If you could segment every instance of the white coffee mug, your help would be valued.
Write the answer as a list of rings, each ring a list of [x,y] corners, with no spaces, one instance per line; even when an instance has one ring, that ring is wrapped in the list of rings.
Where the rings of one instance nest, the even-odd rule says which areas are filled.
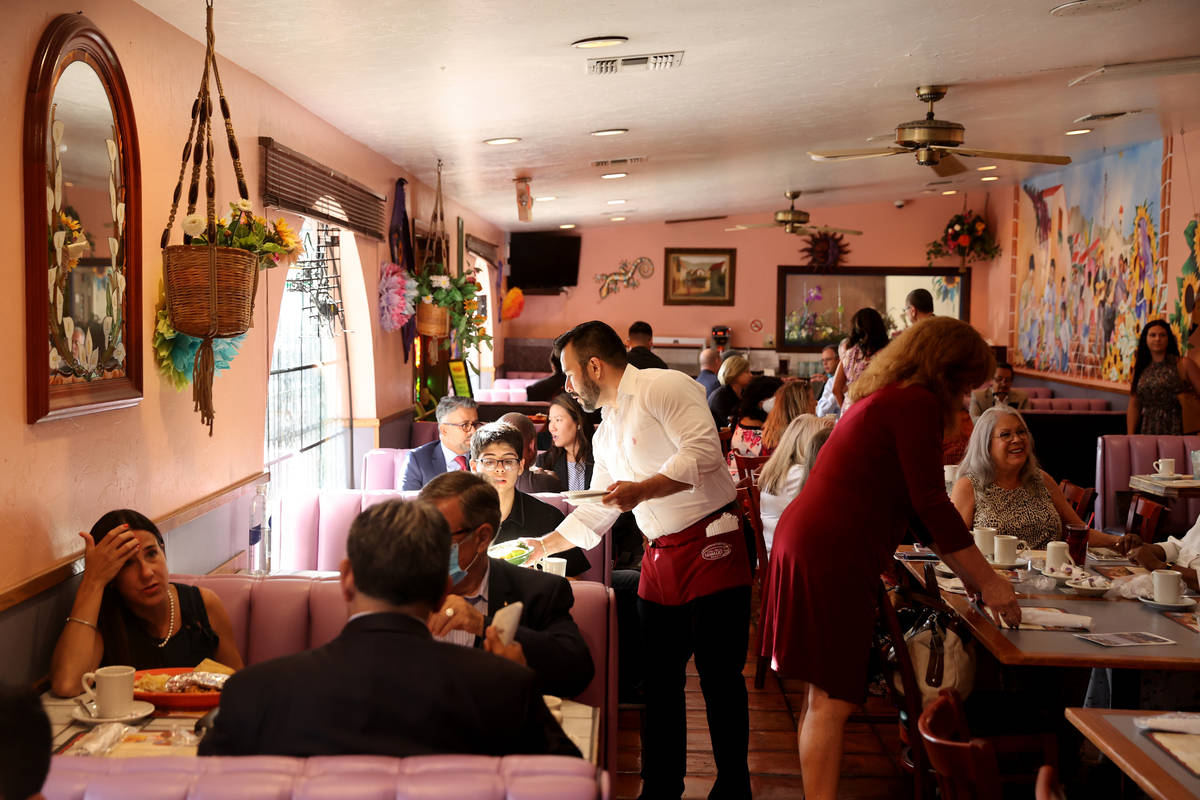
[[[114,718],[123,717],[132,711],[135,669],[130,666],[108,666],[84,674],[81,679],[84,694],[92,701],[96,702],[96,715],[101,718]]]
[[[972,530],[972,534],[977,547],[986,558],[990,559],[994,557],[997,529],[989,527],[977,527]]]
[[[1045,565],[1047,569],[1058,569],[1065,565],[1070,565],[1074,566],[1074,562],[1069,553],[1069,548],[1067,542],[1063,541],[1052,541],[1047,544],[1046,549]]]
[[[1175,474],[1175,460],[1172,458],[1163,458],[1152,462],[1157,474],[1164,476],[1171,476]]]
[[[1015,564],[1018,553],[1028,550],[1028,545],[1014,536],[1006,535],[996,535],[994,543],[994,563],[999,564]]]
[[[564,577],[566,576],[566,559],[558,557],[548,557],[543,559],[541,563],[543,571],[552,574]]]
[[[1153,586],[1153,593],[1155,602],[1166,604],[1176,604],[1180,603],[1183,591],[1182,576],[1177,570],[1159,569],[1152,572]]]
[[[950,465],[944,465],[944,482],[948,484],[955,483],[958,469],[958,465],[952,464]]]

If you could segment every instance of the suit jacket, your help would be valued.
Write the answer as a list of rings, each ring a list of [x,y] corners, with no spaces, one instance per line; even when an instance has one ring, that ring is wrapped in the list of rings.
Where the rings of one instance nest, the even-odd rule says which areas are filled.
[[[539,465],[543,468],[554,472],[558,478],[564,491],[569,486],[568,463],[565,452],[560,452],[558,456],[553,462],[549,462],[548,457],[549,453],[544,454],[539,460]],[[585,466],[585,486],[590,489],[594,466],[594,461],[586,461]]]
[[[517,491],[524,492],[528,494],[545,493],[557,493],[562,491],[566,488],[566,484],[561,482],[557,475],[526,469],[518,478],[514,486]]]
[[[405,465],[401,489],[406,490],[420,490],[427,483],[435,477],[447,471],[447,467],[439,438],[414,449],[409,453]]]
[[[668,369],[669,367],[665,361],[655,354],[648,348],[644,346],[637,346],[628,350],[627,355],[627,362],[640,369],[656,368],[663,369]]]
[[[214,726],[199,745],[199,755],[281,755],[301,757],[343,754],[404,756],[443,753],[502,755],[518,753],[579,755],[544,705],[533,671],[488,653],[435,641],[422,621],[402,613],[376,613],[350,620],[337,638],[322,647],[254,665],[232,676],[225,685]]]
[[[527,386],[526,393],[527,400],[531,402],[548,401],[564,391],[565,375],[556,373],[541,379]]]
[[[989,387],[972,393],[969,412],[972,421],[976,421],[981,414],[994,405],[995,399],[993,388]],[[1020,410],[1024,410],[1030,407],[1029,397],[1022,391],[1015,389],[1010,389],[1005,401],[1007,405]]]
[[[586,689],[594,675],[594,665],[590,651],[570,613],[574,601],[569,582],[558,576],[492,559],[488,579],[488,614],[485,623],[490,626],[494,612],[513,602],[521,601],[524,605],[520,624],[515,638],[522,646],[527,663],[537,676],[537,691],[561,697],[574,697]]]
[[[565,517],[562,511],[555,507],[518,490],[515,493],[513,505],[507,518],[503,519],[492,543],[506,542],[523,537],[541,537],[555,530]],[[591,565],[585,553],[578,546],[557,554],[567,560],[567,575],[572,577],[584,573]]]

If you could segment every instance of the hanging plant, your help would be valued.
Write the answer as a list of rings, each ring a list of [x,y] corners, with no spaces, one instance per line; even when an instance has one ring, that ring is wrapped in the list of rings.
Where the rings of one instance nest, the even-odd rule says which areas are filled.
[[[155,326],[151,342],[157,368],[166,381],[177,390],[182,390],[192,382],[196,356],[202,344],[202,339],[180,333],[171,327],[163,284],[160,279],[158,300],[156,306]],[[244,335],[213,340],[214,372],[229,369],[245,337]]]
[[[449,316],[450,338],[443,339],[442,348],[449,351],[452,342],[463,351],[485,344],[492,348],[492,337],[486,333],[486,314],[480,310],[478,296],[483,289],[476,281],[474,275],[451,276],[445,273],[443,265],[438,262],[426,266],[420,275],[416,276],[417,290],[421,303],[446,309]]]
[[[932,266],[935,259],[958,256],[966,263],[995,258],[1001,250],[983,217],[968,210],[952,217],[947,224],[940,238],[929,243],[926,254],[928,266]]]

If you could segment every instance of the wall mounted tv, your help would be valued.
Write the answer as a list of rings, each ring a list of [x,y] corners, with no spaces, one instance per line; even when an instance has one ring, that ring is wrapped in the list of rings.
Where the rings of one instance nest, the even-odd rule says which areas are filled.
[[[511,233],[508,286],[519,287],[528,294],[556,294],[564,287],[577,285],[578,279],[581,237],[550,232]]]

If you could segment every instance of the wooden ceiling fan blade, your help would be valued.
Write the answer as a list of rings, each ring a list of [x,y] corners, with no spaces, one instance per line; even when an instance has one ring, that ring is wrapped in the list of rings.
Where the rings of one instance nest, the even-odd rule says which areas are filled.
[[[777,227],[777,223],[766,223],[764,224],[760,224],[748,225],[740,224],[723,229],[727,232]]]
[[[824,233],[854,235],[863,235],[863,231],[851,229],[847,229],[820,225],[806,227],[806,233]]]
[[[889,147],[885,148],[874,148],[820,151],[807,151],[811,158],[816,161],[833,160],[849,160],[881,157],[909,153],[909,149],[898,147]]]
[[[1067,156],[1036,154],[1011,153],[970,147],[948,147],[933,145],[932,149],[963,156],[987,158],[1059,165],[1071,164],[1071,158]]]
[[[950,177],[968,171],[967,165],[965,165],[951,153],[943,150],[943,154],[937,164],[931,165],[931,169],[940,177]]]

